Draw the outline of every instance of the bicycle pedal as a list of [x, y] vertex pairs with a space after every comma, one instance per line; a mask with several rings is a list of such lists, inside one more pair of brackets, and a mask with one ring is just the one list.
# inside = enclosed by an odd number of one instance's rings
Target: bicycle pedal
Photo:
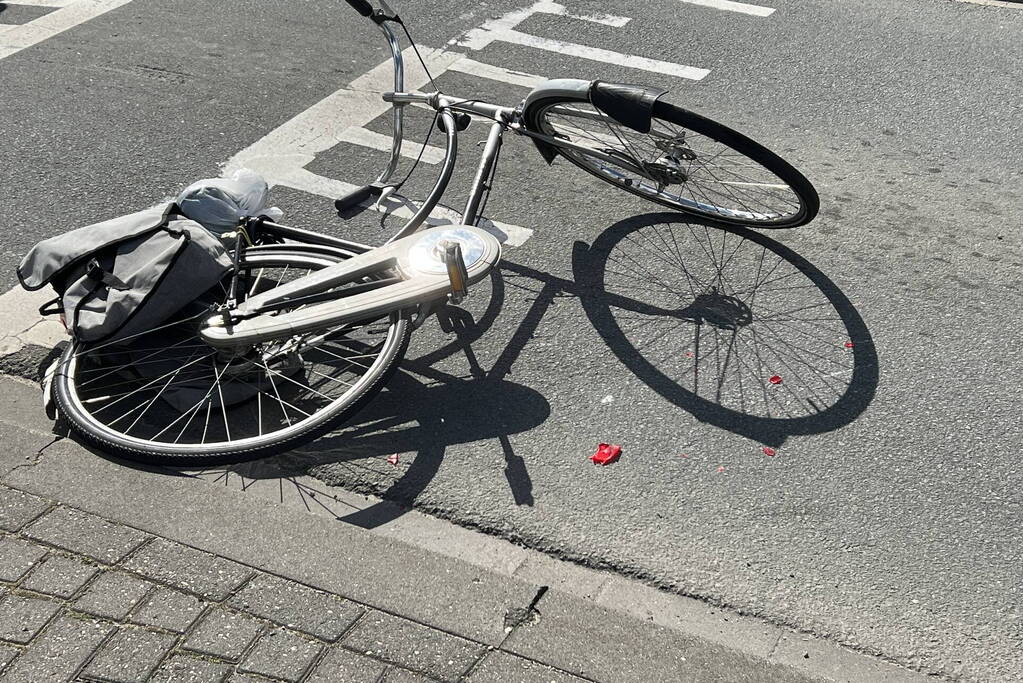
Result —
[[452, 287], [448, 299], [455, 304], [459, 303], [468, 296], [468, 275], [462, 252], [461, 244], [456, 241], [451, 241], [442, 244], [443, 248], [442, 256], [447, 270], [447, 274]]

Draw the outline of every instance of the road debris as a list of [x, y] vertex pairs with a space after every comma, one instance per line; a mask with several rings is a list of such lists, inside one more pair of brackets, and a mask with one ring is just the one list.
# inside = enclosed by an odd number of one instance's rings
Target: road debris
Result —
[[590, 457], [593, 463], [605, 466], [618, 460], [621, 453], [621, 448], [619, 445], [600, 443], [595, 454]]

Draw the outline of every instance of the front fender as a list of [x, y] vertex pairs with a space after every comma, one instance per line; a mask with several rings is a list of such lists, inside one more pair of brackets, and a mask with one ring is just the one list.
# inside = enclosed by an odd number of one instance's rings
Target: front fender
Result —
[[609, 83], [594, 81], [589, 89], [589, 98], [594, 107], [625, 126], [642, 133], [649, 133], [651, 126], [653, 108], [656, 102], [667, 90], [637, 85]]
[[[592, 82], [579, 79], [550, 79], [539, 84], [527, 95], [522, 105], [523, 117], [527, 128], [536, 132], [541, 132], [534, 124], [533, 108], [541, 101], [550, 99], [587, 100], [590, 87]], [[557, 155], [557, 149], [551, 145], [533, 138], [533, 142], [538, 151], [547, 163], [552, 164]]]
[[[527, 96], [522, 105], [523, 117], [528, 129], [539, 132], [538, 119], [533, 109], [545, 100], [556, 99], [572, 101], [588, 101], [597, 109], [619, 123], [639, 132], [646, 133], [650, 131], [653, 108], [656, 102], [667, 90], [637, 85], [610, 83], [577, 79], [550, 79], [536, 86]], [[535, 145], [548, 164], [552, 163], [557, 154], [557, 149], [550, 144], [534, 139]]]

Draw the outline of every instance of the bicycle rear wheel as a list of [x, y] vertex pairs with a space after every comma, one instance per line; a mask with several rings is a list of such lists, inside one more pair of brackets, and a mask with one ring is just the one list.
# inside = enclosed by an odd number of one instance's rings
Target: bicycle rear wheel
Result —
[[791, 228], [810, 222], [819, 211], [819, 198], [811, 183], [786, 161], [753, 140], [714, 121], [659, 100], [655, 103], [650, 131], [644, 134], [617, 122], [582, 98], [561, 95], [536, 101], [524, 112], [525, 124], [532, 131], [581, 146], [584, 150], [551, 143], [563, 157], [604, 181], [652, 201], [686, 213], [729, 224], [769, 228]]
[[[226, 298], [226, 288], [219, 286], [168, 323], [118, 344], [71, 344], [63, 355], [52, 385], [58, 409], [78, 437], [102, 451], [131, 460], [180, 466], [220, 464], [250, 460], [285, 451], [307, 442], [338, 426], [372, 398], [397, 368], [409, 341], [410, 327], [404, 317], [396, 312], [375, 321], [343, 326], [263, 344], [228, 357], [205, 344], [198, 335], [200, 322], [209, 316], [211, 308]], [[342, 257], [284, 246], [247, 251], [242, 264], [238, 291], [250, 295], [341, 261]]]

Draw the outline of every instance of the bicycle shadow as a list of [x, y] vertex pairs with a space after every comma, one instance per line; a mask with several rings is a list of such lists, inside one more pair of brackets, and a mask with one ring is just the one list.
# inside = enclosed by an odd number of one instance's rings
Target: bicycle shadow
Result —
[[[405, 514], [435, 476], [450, 445], [496, 439], [502, 444], [506, 460], [505, 476], [517, 505], [533, 505], [532, 484], [522, 458], [513, 453], [507, 437], [543, 424], [550, 412], [550, 405], [540, 393], [522, 385], [500, 379], [465, 379], [441, 373], [420, 362], [406, 362], [384, 390], [346, 426], [300, 448], [260, 460], [200, 470], [160, 469], [165, 472], [229, 485], [232, 475], [242, 491], [260, 487], [260, 482], [270, 482], [270, 495], [296, 498], [308, 508], [316, 506], [342, 521], [366, 528], [378, 527]], [[359, 508], [339, 499], [330, 489], [343, 484], [346, 489], [374, 495], [382, 501]], [[392, 464], [386, 458], [400, 453], [411, 454]]]
[[[791, 435], [831, 432], [855, 420], [869, 406], [878, 386], [878, 359], [868, 328], [846, 296], [827, 276], [791, 249], [755, 231], [704, 223], [672, 212], [631, 217], [607, 228], [592, 244], [574, 243], [571, 281], [506, 260], [492, 274], [490, 299], [477, 314], [447, 305], [438, 317], [442, 328], [456, 339], [415, 359], [406, 358], [390, 385], [346, 426], [299, 449], [263, 460], [200, 471], [160, 470], [229, 485], [233, 478], [243, 490], [276, 487], [283, 503], [286, 484], [308, 509], [316, 506], [340, 520], [368, 528], [384, 525], [406, 513], [436, 476], [449, 446], [497, 438], [505, 458], [505, 475], [516, 505], [533, 505], [532, 481], [523, 461], [511, 448], [508, 436], [528, 431], [545, 422], [552, 408], [540, 392], [505, 379], [559, 297], [577, 297], [591, 324], [621, 363], [666, 400], [704, 422], [777, 448]], [[539, 290], [531, 289], [529, 307], [489, 370], [480, 366], [472, 346], [498, 318], [505, 304], [507, 275], [540, 283]], [[469, 378], [452, 376], [432, 366], [452, 354], [464, 354], [470, 370]], [[357, 506], [338, 498], [338, 487], [379, 497], [381, 501]], [[387, 457], [405, 453], [395, 465]]]
[[[459, 352], [474, 360], [471, 345], [494, 323], [503, 305], [505, 293], [500, 272], [493, 271], [485, 309], [475, 315], [457, 306], [444, 306], [437, 315], [441, 328], [455, 339], [415, 359], [406, 358], [385, 389], [344, 426], [300, 448], [255, 461], [212, 465], [206, 468], [159, 466], [124, 460], [89, 447], [91, 452], [129, 467], [166, 476], [187, 477], [268, 498], [280, 504], [295, 505], [365, 528], [378, 527], [405, 515], [436, 474], [448, 448], [456, 444], [497, 439], [505, 457], [504, 473], [516, 505], [533, 505], [532, 483], [523, 459], [513, 451], [508, 437], [543, 424], [550, 413], [550, 404], [535, 390], [503, 379], [504, 375], [484, 371], [473, 361], [471, 378], [454, 376], [431, 367], [435, 362]], [[372, 495], [382, 500], [370, 502], [359, 496], [339, 495], [338, 485], [348, 490]], [[404, 454], [392, 465], [387, 457]]]
[[[771, 446], [780, 447], [789, 436], [833, 431], [855, 420], [869, 406], [878, 386], [878, 361], [870, 331], [849, 300], [833, 281], [793, 250], [754, 230], [725, 227], [668, 213], [632, 217], [610, 226], [590, 245], [578, 241], [573, 248], [573, 281], [506, 260], [494, 271], [490, 301], [478, 315], [449, 305], [438, 315], [442, 328], [456, 339], [415, 359], [405, 359], [402, 373], [347, 428], [292, 453], [230, 468], [234, 473], [251, 480], [268, 478], [295, 477], [311, 473], [325, 487], [341, 486], [381, 497], [382, 502], [337, 517], [368, 528], [384, 524], [407, 512], [435, 476], [448, 446], [498, 438], [506, 461], [505, 473], [516, 505], [532, 505], [532, 482], [523, 460], [512, 451], [507, 436], [542, 425], [551, 411], [547, 400], [534, 390], [504, 380], [542, 323], [552, 303], [565, 295], [578, 298], [588, 319], [617, 358], [644, 383], [674, 405], [706, 423]], [[505, 274], [538, 282], [529, 307], [490, 369], [481, 368], [472, 347], [498, 318], [506, 298]], [[449, 376], [431, 366], [455, 353], [466, 355], [472, 378]], [[383, 457], [396, 452], [414, 453], [406, 470], [400, 472]], [[326, 489], [309, 490], [321, 505]]]
[[848, 298], [830, 278], [793, 250], [759, 232], [743, 228], [724, 227], [670, 212], [628, 218], [608, 228], [589, 246], [577, 242], [573, 257], [573, 271], [587, 317], [615, 355], [634, 375], [667, 400], [704, 422], [774, 447], [782, 445], [789, 436], [831, 432], [854, 421], [872, 402], [879, 380], [877, 351], [867, 326]]

